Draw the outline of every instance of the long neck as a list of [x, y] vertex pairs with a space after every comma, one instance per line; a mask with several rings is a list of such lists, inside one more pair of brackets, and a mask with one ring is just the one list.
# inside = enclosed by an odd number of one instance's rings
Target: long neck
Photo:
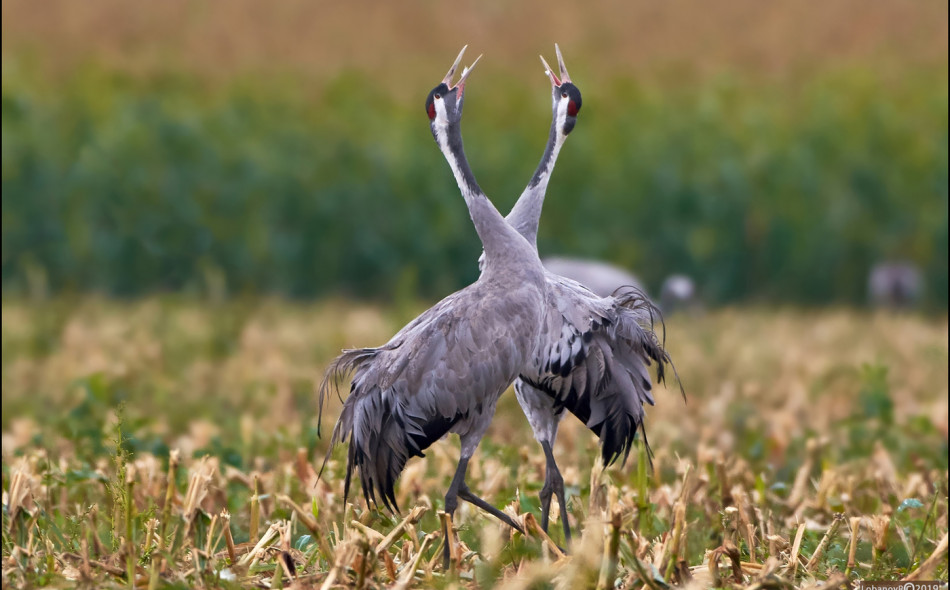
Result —
[[536, 253], [531, 247], [505, 220], [480, 188], [468, 163], [464, 151], [460, 127], [456, 124], [450, 126], [446, 132], [436, 134], [436, 140], [453, 173], [468, 208], [472, 220], [485, 252], [486, 260], [486, 268], [502, 266], [509, 262], [517, 263], [520, 259], [537, 259]]
[[564, 134], [558, 133], [556, 114], [552, 123], [548, 141], [540, 162], [533, 176], [506, 218], [510, 225], [523, 236], [537, 251], [537, 235], [543, 204], [548, 183], [560, 150], [566, 138]]

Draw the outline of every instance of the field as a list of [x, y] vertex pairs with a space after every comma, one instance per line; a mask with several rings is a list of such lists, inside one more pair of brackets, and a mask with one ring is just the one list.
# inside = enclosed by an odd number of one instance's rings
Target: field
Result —
[[[719, 0], [713, 8], [685, 2], [552, 0], [394, 3], [232, 0], [226, 9], [205, 0], [123, 1], [2, 1], [2, 149], [2, 587], [7, 588], [744, 588], [749, 589], [844, 588], [865, 580], [948, 579], [948, 3], [940, 0], [803, 3]], [[640, 446], [624, 465], [600, 466], [595, 436], [569, 417], [554, 449], [569, 490], [570, 547], [555, 517], [548, 537], [537, 526], [545, 460], [513, 396], [506, 393], [468, 471], [471, 489], [524, 524], [523, 536], [464, 503], [454, 516], [461, 549], [443, 570], [440, 510], [459, 452], [456, 438], [442, 440], [409, 465], [397, 485], [398, 515], [370, 510], [360, 496], [342, 502], [345, 450], [326, 448], [340, 402], [332, 400], [320, 432], [314, 391], [340, 348], [381, 344], [430, 303], [475, 279], [479, 244], [452, 177], [433, 143], [421, 105], [462, 45], [484, 56], [465, 89], [465, 148], [479, 182], [500, 209], [508, 211], [537, 163], [550, 122], [550, 93], [536, 56], [559, 42], [584, 106], [552, 178], [539, 234], [541, 255], [581, 256], [613, 262], [636, 273], [653, 295], [671, 272], [692, 276], [707, 311], [668, 316], [666, 342], [683, 382], [659, 389], [645, 426], [655, 453], [652, 470]], [[868, 271], [881, 261], [909, 261], [925, 278], [918, 307], [904, 314], [869, 310]]]
[[[393, 516], [367, 509], [360, 497], [342, 506], [342, 448], [334, 451], [321, 480], [316, 479], [328, 440], [317, 437], [314, 388], [325, 365], [340, 347], [380, 343], [422, 307], [414, 302], [388, 308], [335, 301], [309, 304], [253, 299], [214, 303], [178, 297], [150, 298], [127, 303], [89, 298], [3, 302], [3, 587], [133, 587], [237, 587], [503, 587], [507, 588], [652, 587], [829, 588], [860, 579], [947, 578], [947, 318], [838, 310], [736, 309], [668, 318], [667, 341], [689, 399], [684, 402], [675, 386], [657, 390], [657, 405], [648, 412], [647, 431], [656, 454], [652, 473], [640, 453], [623, 466], [595, 466], [596, 438], [569, 417], [554, 449], [568, 486], [570, 522], [576, 537], [567, 557], [559, 556], [560, 522], [552, 522], [553, 544], [534, 530], [544, 459], [510, 391], [504, 398], [468, 472], [472, 490], [526, 522], [529, 535], [514, 534], [464, 502], [454, 519], [463, 546], [452, 573], [442, 571], [438, 511], [458, 454], [457, 439], [440, 440], [423, 459], [412, 460], [396, 488], [402, 513]], [[326, 434], [340, 405], [334, 402], [324, 428]]]

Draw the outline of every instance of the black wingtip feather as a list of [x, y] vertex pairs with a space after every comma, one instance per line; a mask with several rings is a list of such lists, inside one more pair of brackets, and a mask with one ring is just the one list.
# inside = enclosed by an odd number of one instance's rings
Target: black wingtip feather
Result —
[[611, 465], [621, 457], [621, 465], [625, 465], [637, 433], [641, 428], [641, 424], [636, 418], [620, 408], [615, 408], [611, 413], [607, 420], [603, 423], [604, 427], [599, 428], [602, 448], [602, 456], [605, 465]]

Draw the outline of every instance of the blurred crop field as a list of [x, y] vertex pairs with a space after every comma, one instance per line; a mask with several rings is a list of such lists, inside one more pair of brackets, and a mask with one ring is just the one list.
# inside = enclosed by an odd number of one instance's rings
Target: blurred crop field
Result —
[[[455, 520], [463, 546], [456, 579], [442, 571], [438, 511], [458, 457], [457, 439], [445, 439], [409, 464], [397, 486], [401, 515], [368, 510], [360, 497], [342, 506], [344, 450], [336, 449], [320, 481], [315, 480], [328, 443], [317, 435], [314, 389], [328, 360], [343, 346], [381, 343], [422, 307], [387, 308], [336, 301], [302, 305], [275, 300], [218, 303], [156, 297], [127, 303], [89, 298], [33, 303], [7, 301], [3, 307], [3, 372], [4, 584], [14, 588], [37, 585], [129, 587], [127, 571], [142, 589], [154, 578], [159, 587], [557, 587], [603, 587], [677, 584], [686, 587], [837, 587], [847, 579], [947, 578], [948, 324], [944, 318], [835, 310], [724, 309], [705, 315], [668, 317], [667, 342], [689, 398], [684, 402], [674, 384], [657, 390], [657, 406], [648, 409], [647, 432], [656, 454], [651, 472], [642, 453], [605, 470], [595, 466], [596, 439], [572, 417], [565, 420], [555, 451], [568, 488], [570, 521], [577, 536], [569, 557], [559, 557], [538, 532], [522, 537], [464, 503]], [[468, 471], [475, 492], [520, 518], [538, 518], [544, 459], [513, 395], [508, 392]], [[333, 402], [323, 430], [326, 437], [340, 405]], [[552, 536], [562, 545], [559, 522], [553, 521]], [[293, 561], [293, 586], [282, 558]], [[392, 538], [382, 539], [411, 516]]]
[[706, 14], [684, 3], [593, 3], [588, 7], [527, 1], [513, 11], [478, 3], [463, 5], [424, 2], [375, 9], [295, 1], [274, 8], [245, 1], [223, 10], [201, 2], [168, 2], [142, 8], [122, 2], [3, 3], [3, 291], [15, 295], [96, 291], [126, 297], [164, 291], [222, 291], [225, 295], [352, 296], [389, 302], [394, 289], [435, 299], [474, 280], [477, 241], [449, 172], [432, 141], [421, 105], [463, 43], [485, 56], [467, 88], [465, 132], [469, 159], [488, 195], [507, 212], [540, 158], [550, 119], [549, 90], [536, 56], [559, 42], [584, 97], [583, 112], [558, 164], [540, 231], [541, 252], [605, 259], [634, 270], [654, 291], [671, 271], [692, 275], [712, 303], [862, 304], [869, 269], [880, 260], [910, 260], [925, 272], [925, 305], [945, 311], [948, 298], [947, 3], [932, 1], [903, 4], [852, 0], [817, 6], [729, 0]]
[[[849, 588], [865, 580], [948, 580], [948, 3], [939, 1], [723, 2], [401, 2], [256, 2], [2, 1], [2, 255], [2, 588], [769, 588]], [[505, 394], [467, 473], [471, 489], [522, 522], [528, 534], [516, 534], [466, 503], [455, 514], [461, 546], [450, 571], [443, 570], [439, 512], [458, 457], [458, 439], [448, 437], [411, 462], [397, 484], [399, 515], [370, 510], [359, 496], [342, 505], [345, 449], [335, 449], [318, 480], [339, 401], [317, 427], [315, 388], [340, 348], [379, 345], [434, 301], [475, 279], [480, 246], [453, 179], [431, 139], [422, 103], [464, 43], [469, 61], [484, 53], [465, 90], [465, 150], [482, 187], [503, 212], [511, 206], [539, 160], [550, 121], [550, 93], [536, 54], [550, 58], [558, 41], [585, 105], [552, 177], [539, 235], [540, 254], [581, 256], [613, 262], [635, 272], [652, 294], [670, 273], [686, 273], [699, 285], [703, 308], [666, 317], [666, 341], [688, 397], [684, 401], [675, 382], [659, 388], [645, 426], [655, 453], [652, 471], [640, 446], [624, 465], [600, 466], [595, 436], [568, 416], [554, 451], [566, 481], [574, 542], [567, 548], [555, 517], [548, 537], [537, 526], [545, 460], [511, 391]], [[896, 313], [867, 306], [867, 274], [876, 262], [913, 262], [925, 278], [919, 308]]]

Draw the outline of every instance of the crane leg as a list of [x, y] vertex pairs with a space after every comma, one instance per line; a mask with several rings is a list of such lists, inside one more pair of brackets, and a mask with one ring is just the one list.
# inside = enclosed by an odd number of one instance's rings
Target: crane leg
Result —
[[[469, 459], [468, 457], [461, 457], [449, 488], [446, 494], [444, 510], [448, 515], [453, 516], [458, 504], [458, 498], [460, 494], [460, 489], [467, 489], [464, 482], [465, 475]], [[443, 533], [444, 545], [443, 547], [444, 569], [448, 570], [451, 564], [451, 546], [454, 542], [454, 535], [448, 529], [447, 522], [451, 522], [451, 518], [443, 521]]]
[[[453, 516], [460, 498], [489, 513], [524, 535], [524, 529], [509, 516], [483, 499], [471, 492], [464, 480], [467, 467], [470, 457], [461, 457], [457, 469], [445, 497], [445, 512]], [[445, 541], [443, 549], [443, 560], [445, 569], [448, 570], [451, 564], [451, 548], [452, 538], [443, 520], [443, 537]]]
[[463, 488], [459, 490], [459, 497], [494, 516], [509, 526], [521, 533], [524, 534], [524, 529], [509, 516], [483, 499], [477, 496], [469, 490], [467, 486], [463, 482]]
[[545, 469], [545, 482], [539, 494], [541, 506], [541, 526], [544, 531], [548, 533], [550, 506], [554, 488], [553, 483], [553, 471], [548, 464]]
[[551, 499], [553, 494], [559, 501], [560, 516], [564, 530], [565, 544], [569, 546], [571, 542], [570, 524], [568, 520], [563, 478], [555, 461], [550, 443], [544, 440], [541, 444], [545, 454], [546, 460], [545, 482], [540, 494], [542, 513], [541, 526], [544, 531], [548, 532]]

